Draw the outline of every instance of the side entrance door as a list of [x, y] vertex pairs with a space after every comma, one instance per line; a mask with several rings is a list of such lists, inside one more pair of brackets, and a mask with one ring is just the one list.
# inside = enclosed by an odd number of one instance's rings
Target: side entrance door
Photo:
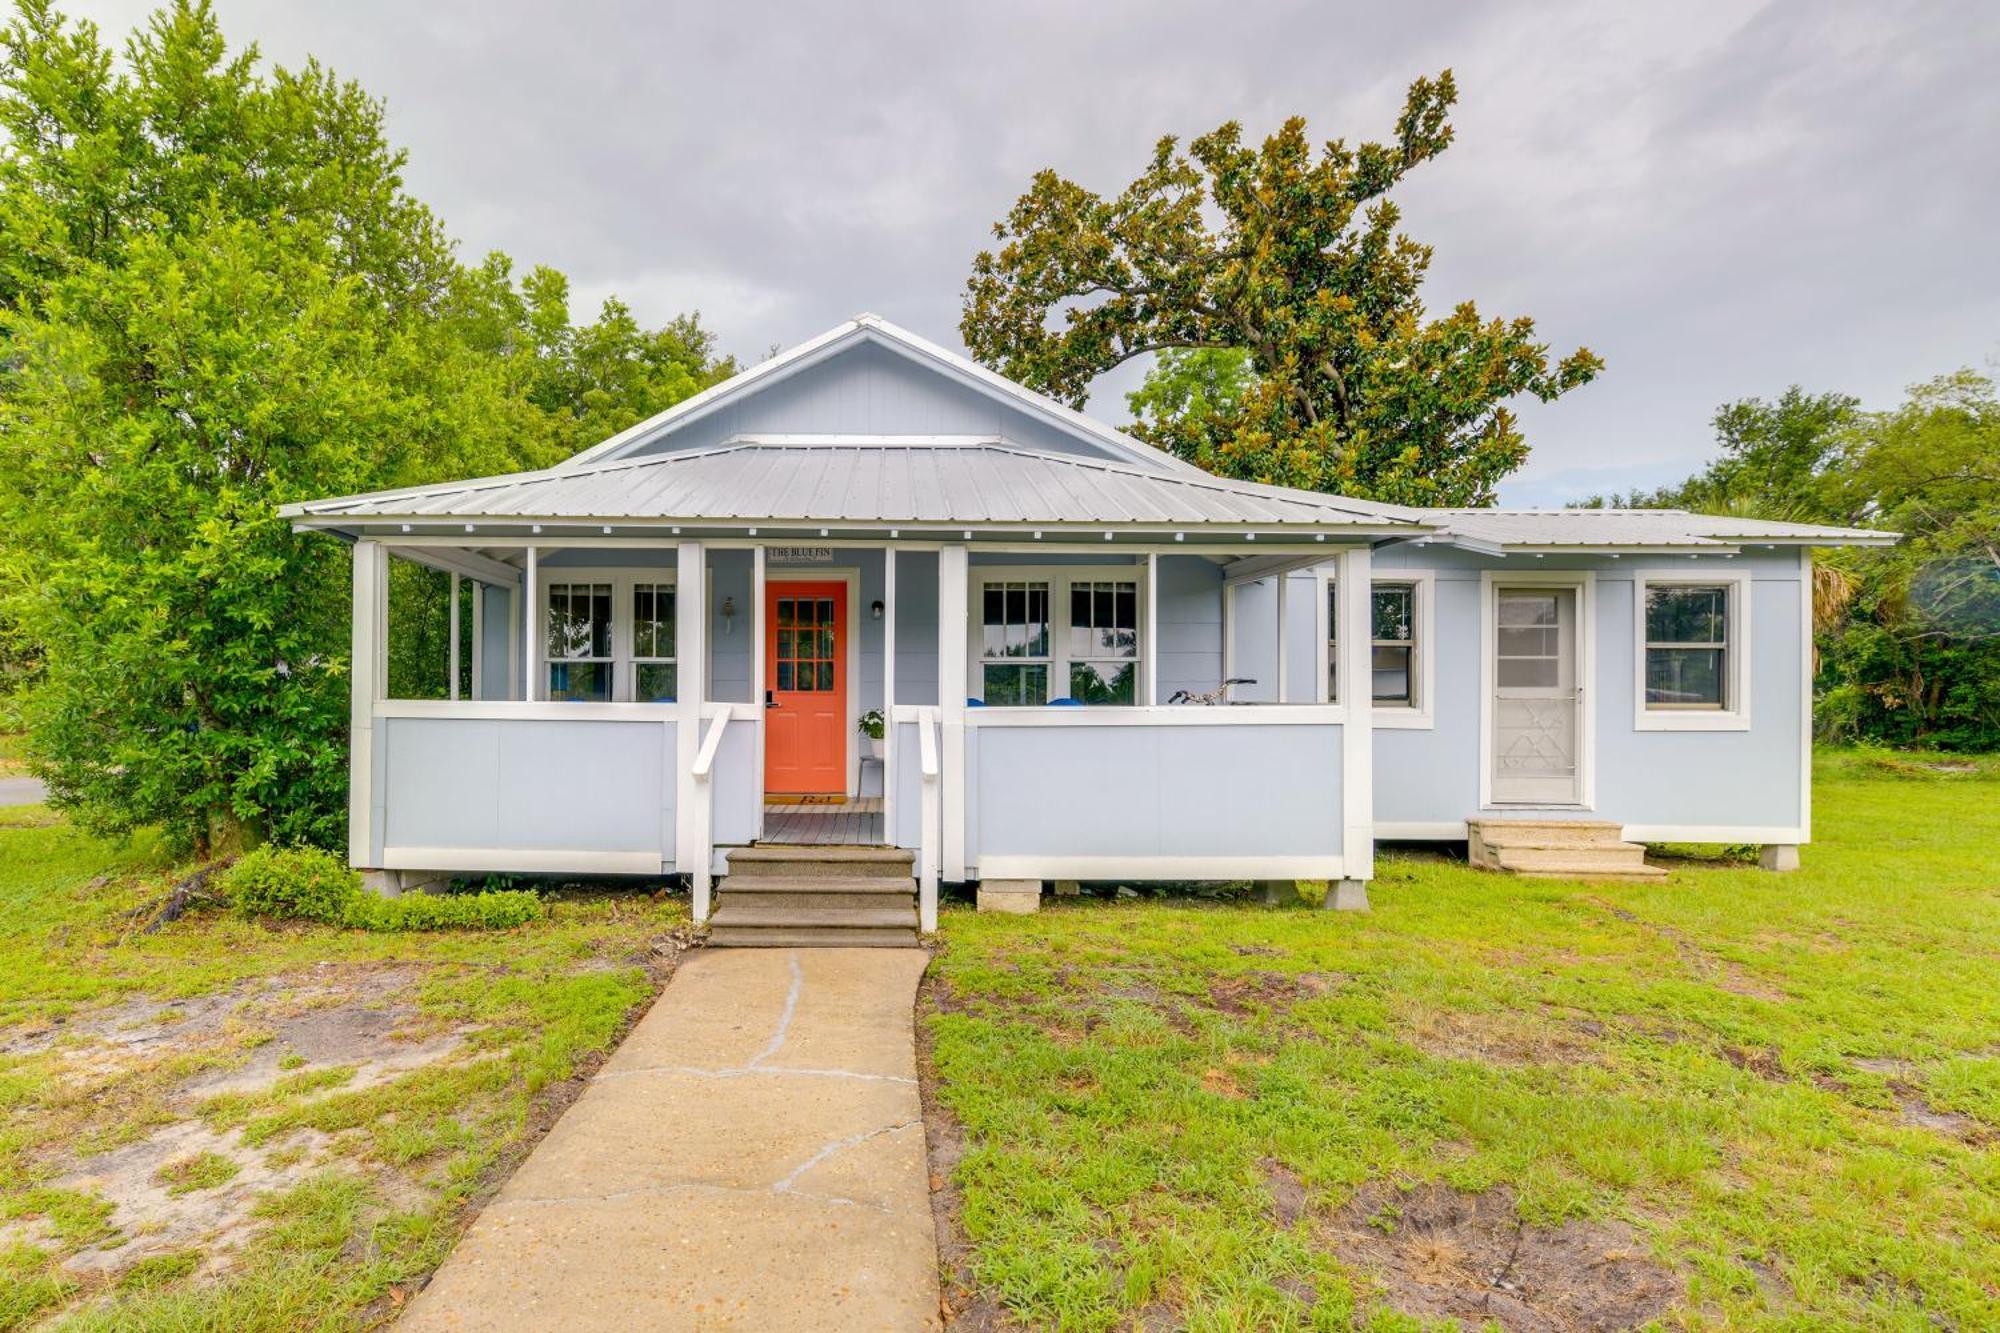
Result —
[[766, 685], [765, 790], [769, 795], [844, 794], [849, 720], [846, 715], [846, 585], [841, 582], [772, 582], [766, 586]]
[[1500, 586], [1495, 588], [1493, 667], [1491, 800], [1497, 804], [1567, 805], [1580, 803], [1580, 694], [1577, 671], [1578, 589], [1567, 586]]

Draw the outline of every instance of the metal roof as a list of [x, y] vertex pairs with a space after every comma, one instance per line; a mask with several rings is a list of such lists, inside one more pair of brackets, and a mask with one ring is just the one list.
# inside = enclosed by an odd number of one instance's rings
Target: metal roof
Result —
[[1345, 528], [1424, 532], [1423, 511], [1199, 474], [1183, 475], [1085, 457], [1039, 452], [991, 438], [770, 437], [737, 439], [723, 447], [294, 504], [280, 512], [309, 526], [340, 527], [343, 520], [588, 521], [868, 525], [1112, 525]]
[[1795, 545], [1853, 545], [1894, 544], [1898, 534], [1873, 530], [1822, 526], [1660, 509], [1561, 509], [1555, 510], [1431, 509], [1413, 511], [1440, 529], [1438, 540], [1501, 550], [1538, 549], [1707, 549], [1752, 544]]

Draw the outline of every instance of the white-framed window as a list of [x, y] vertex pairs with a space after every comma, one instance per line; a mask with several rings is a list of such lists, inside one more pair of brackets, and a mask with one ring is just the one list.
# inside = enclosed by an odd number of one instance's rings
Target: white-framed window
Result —
[[642, 702], [671, 702], [677, 699], [678, 667], [676, 652], [676, 593], [673, 581], [633, 581], [630, 594], [631, 609], [634, 700]]
[[1635, 728], [1642, 730], [1743, 730], [1749, 726], [1749, 603], [1752, 583], [1746, 573], [1641, 571], [1635, 575]]
[[552, 580], [547, 585], [544, 616], [545, 698], [554, 701], [612, 701], [617, 677], [613, 639], [614, 588], [611, 582]]
[[[1432, 725], [1434, 596], [1435, 580], [1432, 570], [1384, 572], [1371, 580], [1369, 613], [1370, 649], [1369, 700], [1376, 727], [1426, 727]], [[1317, 613], [1324, 628], [1324, 701], [1340, 703], [1342, 684], [1339, 673], [1340, 580], [1330, 569], [1322, 572], [1322, 592]]]
[[536, 595], [540, 607], [541, 661], [536, 697], [550, 701], [635, 702], [673, 702], [677, 697], [678, 675], [675, 574], [671, 569], [616, 569], [587, 567], [543, 566]]
[[1128, 705], [1141, 702], [1143, 571], [1119, 566], [1031, 569], [991, 566], [972, 569], [971, 696], [990, 706], [1037, 706], [1069, 700], [1092, 705]]

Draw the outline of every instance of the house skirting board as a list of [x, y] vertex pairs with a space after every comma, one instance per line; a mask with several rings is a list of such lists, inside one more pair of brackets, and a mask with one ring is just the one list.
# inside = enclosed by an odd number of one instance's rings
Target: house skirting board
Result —
[[387, 847], [383, 852], [379, 869], [439, 871], [453, 873], [593, 874], [658, 876], [674, 868], [664, 864], [658, 851], [600, 851], [561, 849], [533, 850], [506, 850], [461, 848]]
[[983, 879], [1208, 881], [1246, 879], [1337, 879], [1345, 876], [1345, 862], [1341, 856], [1131, 856], [1109, 855], [1048, 856], [1036, 855], [986, 855], [967, 868], [970, 878]]
[[[1623, 824], [1620, 835], [1627, 841], [1655, 843], [1668, 842], [1737, 844], [1781, 844], [1802, 845], [1810, 841], [1809, 831], [1795, 827], [1753, 826]], [[1469, 836], [1465, 821], [1431, 821], [1427, 822], [1384, 822], [1374, 825], [1374, 837], [1379, 841], [1463, 841]], [[1514, 818], [1528, 821], [1591, 818], [1590, 812], [1571, 810], [1489, 812], [1486, 817], [1498, 821]]]

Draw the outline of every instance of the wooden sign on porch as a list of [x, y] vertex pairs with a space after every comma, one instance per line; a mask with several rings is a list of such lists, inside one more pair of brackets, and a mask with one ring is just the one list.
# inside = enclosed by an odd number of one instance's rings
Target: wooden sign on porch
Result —
[[767, 549], [767, 558], [771, 563], [792, 565], [799, 564], [830, 564], [834, 560], [832, 547], [808, 546], [774, 546]]

